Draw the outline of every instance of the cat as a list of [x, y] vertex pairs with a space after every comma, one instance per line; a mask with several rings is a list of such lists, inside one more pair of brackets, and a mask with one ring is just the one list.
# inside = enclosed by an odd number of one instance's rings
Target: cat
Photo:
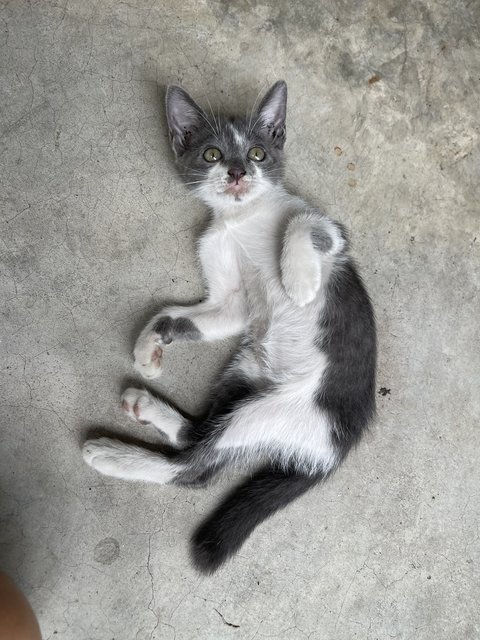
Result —
[[286, 134], [287, 85], [280, 80], [270, 88], [250, 117], [209, 116], [180, 86], [169, 86], [166, 95], [166, 115], [176, 163], [184, 182], [211, 209], [210, 225], [199, 241], [199, 254], [209, 298], [197, 305], [164, 307], [141, 331], [134, 349], [134, 368], [148, 381], [160, 376], [162, 357], [175, 341], [212, 341], [235, 335], [242, 337], [237, 351], [215, 385], [207, 412], [199, 418], [189, 418], [144, 389], [130, 388], [123, 393], [122, 406], [129, 416], [141, 423], [150, 423], [168, 437], [176, 452], [168, 455], [107, 438], [91, 439], [83, 445], [84, 460], [100, 473], [125, 479], [196, 487], [204, 485], [222, 470], [244, 464], [251, 475], [228, 495], [191, 537], [191, 558], [197, 570], [212, 573], [238, 550], [257, 525], [332, 474], [375, 417], [376, 330], [372, 304], [348, 250], [349, 245], [345, 228], [285, 189], [282, 183]]

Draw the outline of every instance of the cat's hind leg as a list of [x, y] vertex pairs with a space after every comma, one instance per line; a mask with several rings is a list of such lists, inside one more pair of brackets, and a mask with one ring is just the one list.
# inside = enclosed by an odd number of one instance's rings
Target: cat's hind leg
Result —
[[226, 459], [231, 463], [237, 460], [255, 465], [259, 458], [267, 461], [266, 465], [234, 489], [206, 519], [193, 536], [191, 549], [193, 561], [197, 569], [205, 573], [212, 573], [226, 560], [236, 552], [259, 524], [284, 507], [329, 475], [334, 469], [338, 460], [338, 453], [332, 439], [328, 416], [319, 412], [311, 398], [305, 392], [306, 384], [282, 385], [272, 391], [267, 391], [240, 404], [233, 413], [224, 420], [224, 428], [212, 445], [220, 459]]
[[122, 394], [122, 403], [124, 411], [135, 420], [152, 424], [168, 436], [172, 442], [182, 447], [175, 456], [168, 458], [161, 454], [116, 440], [105, 438], [87, 441], [83, 448], [83, 455], [86, 462], [102, 474], [120, 478], [165, 484], [170, 482], [180, 485], [198, 486], [203, 484], [217, 473], [223, 467], [233, 460], [229, 454], [217, 449], [215, 445], [238, 406], [255, 395], [259, 388], [258, 382], [250, 380], [244, 372], [230, 370], [221, 379], [214, 392], [214, 399], [204, 418], [188, 420], [174, 408], [143, 389], [129, 388]]
[[119, 478], [153, 483], [164, 484], [171, 482], [182, 468], [162, 455], [141, 447], [110, 438], [100, 438], [85, 441], [82, 451], [85, 462], [103, 475]]
[[188, 419], [168, 403], [156, 397], [146, 390], [130, 387], [125, 390], [121, 397], [122, 408], [127, 415], [133, 419], [143, 424], [151, 424], [157, 429], [169, 438], [172, 444], [179, 445], [181, 440], [181, 432], [185, 430], [189, 423]]
[[103, 475], [130, 480], [161, 484], [175, 484], [181, 486], [202, 486], [217, 474], [228, 460], [224, 460], [207, 447], [192, 447], [168, 455], [114, 439], [106, 438], [99, 438], [86, 441], [83, 446], [83, 456], [86, 463]]

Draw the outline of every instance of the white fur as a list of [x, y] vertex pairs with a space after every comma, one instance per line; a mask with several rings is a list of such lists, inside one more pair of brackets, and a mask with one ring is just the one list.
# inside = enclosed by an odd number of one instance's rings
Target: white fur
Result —
[[172, 464], [163, 457], [140, 447], [130, 445], [114, 439], [103, 438], [86, 441], [83, 446], [83, 455], [85, 462], [102, 474], [119, 478], [163, 484], [169, 483], [182, 468], [178, 465]]
[[241, 134], [232, 123], [230, 123], [230, 127], [232, 131], [235, 141], [239, 148], [241, 149], [246, 146], [247, 141], [244, 135]]
[[321, 280], [321, 262], [311, 240], [311, 235], [309, 229], [302, 226], [296, 226], [292, 229], [289, 229], [288, 240], [284, 245], [281, 258], [281, 268], [283, 283], [286, 291], [293, 302], [302, 307], [313, 301], [319, 289]]
[[305, 472], [314, 472], [320, 465], [325, 472], [335, 465], [335, 456], [331, 441], [331, 432], [327, 416], [321, 414], [313, 401], [313, 394], [318, 387], [319, 374], [313, 375], [280, 385], [275, 391], [252, 402], [247, 402], [236, 411], [227, 428], [216, 445], [217, 450], [230, 449], [235, 457], [248, 459], [251, 452], [267, 456], [272, 455], [286, 465], [294, 456], [299, 462], [299, 467]]
[[[208, 291], [208, 299], [203, 303], [189, 307], [169, 307], [158, 314], [141, 334], [136, 350], [141, 353], [154, 348], [155, 340], [150, 328], [160, 316], [187, 317], [194, 322], [205, 340], [215, 340], [249, 329], [253, 339], [253, 347], [238, 364], [238, 368], [254, 378], [266, 378], [274, 382], [276, 390], [256, 400], [249, 401], [237, 410], [215, 447], [219, 453], [229, 451], [236, 457], [271, 454], [287, 463], [293, 457], [306, 472], [319, 467], [326, 471], [335, 465], [335, 455], [331, 440], [332, 427], [326, 414], [321, 414], [314, 400], [328, 363], [325, 355], [318, 348], [319, 327], [318, 318], [324, 303], [325, 286], [344, 246], [344, 242], [337, 227], [321, 214], [311, 212], [303, 201], [264, 181], [265, 193], [255, 198], [254, 204], [235, 202], [223, 196], [214, 211], [215, 220], [199, 242], [199, 254]], [[322, 254], [313, 246], [311, 231], [316, 227], [330, 236], [330, 248]], [[203, 184], [200, 190], [211, 205], [219, 196]]]
[[137, 421], [150, 423], [168, 437], [173, 444], [178, 444], [178, 435], [180, 430], [185, 423], [183, 416], [172, 407], [160, 399], [155, 397], [146, 390], [134, 388], [128, 388], [123, 393], [121, 397], [122, 407], [127, 415]]
[[[320, 287], [322, 275], [322, 266], [328, 273], [332, 265], [332, 261], [345, 247], [345, 242], [336, 226], [327, 218], [319, 216], [318, 212], [304, 212], [296, 215], [289, 223], [286, 230], [281, 258], [281, 264], [282, 280], [286, 291], [289, 296], [298, 306], [302, 307], [313, 301]], [[312, 240], [312, 231], [316, 228], [331, 239], [331, 247], [325, 251], [319, 261], [319, 252], [314, 246]]]
[[[243, 403], [228, 420], [219, 439], [213, 443], [217, 455], [247, 460], [270, 456], [286, 465], [293, 459], [304, 472], [329, 471], [337, 462], [331, 437], [333, 429], [327, 414], [321, 412], [315, 400], [329, 360], [319, 349], [319, 316], [325, 301], [325, 288], [332, 271], [343, 259], [341, 255], [345, 243], [336, 225], [317, 212], [312, 212], [302, 200], [292, 196], [263, 178], [259, 169], [248, 196], [239, 201], [224, 193], [224, 169], [213, 167], [209, 179], [196, 191], [214, 210], [214, 221], [199, 242], [199, 255], [208, 292], [207, 300], [197, 305], [167, 307], [154, 317], [140, 334], [134, 350], [135, 368], [146, 378], [158, 377], [164, 347], [153, 330], [155, 322], [164, 315], [189, 318], [200, 331], [203, 340], [216, 340], [248, 330], [252, 339], [250, 349], [244, 352], [237, 364], [238, 370], [259, 381], [266, 379], [273, 383], [273, 390]], [[118, 477], [162, 483], [170, 482], [182, 468], [153, 453], [138, 447], [103, 438], [85, 443], [84, 454], [86, 462], [102, 473]], [[142, 390], [128, 389], [123, 396], [125, 410], [134, 419], [150, 422], [176, 443], [184, 419], [174, 409]], [[327, 249], [322, 253], [312, 245], [312, 231], [315, 227], [331, 237]]]
[[[237, 411], [217, 444], [218, 449], [230, 449], [244, 455], [247, 450], [268, 455], [269, 451], [286, 462], [294, 456], [307, 471], [319, 466], [326, 470], [336, 463], [331, 438], [331, 427], [327, 415], [321, 415], [313, 400], [328, 362], [315, 342], [319, 335], [318, 317], [324, 302], [325, 286], [331, 273], [337, 252], [341, 250], [343, 242], [336, 227], [319, 213], [306, 215], [307, 204], [277, 187], [255, 202], [255, 207], [244, 206], [234, 216], [217, 212], [217, 219], [200, 243], [200, 257], [207, 280], [210, 296], [216, 299], [236, 295], [247, 304], [240, 318], [246, 318], [253, 337], [254, 351], [238, 364], [241, 369], [256, 377], [265, 377], [275, 382], [276, 390], [262, 398], [247, 403]], [[331, 249], [325, 256], [313, 247], [311, 233], [314, 224], [331, 235]], [[279, 250], [283, 239], [282, 265], [279, 265]], [[239, 275], [243, 287], [238, 291]]]

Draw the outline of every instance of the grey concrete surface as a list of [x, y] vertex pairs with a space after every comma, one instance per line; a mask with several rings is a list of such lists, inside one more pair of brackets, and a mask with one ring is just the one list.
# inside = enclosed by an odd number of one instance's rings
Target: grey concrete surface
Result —
[[[21, 0], [1, 2], [1, 172], [1, 344], [0, 566], [17, 580], [38, 613], [45, 640], [229, 640], [476, 639], [480, 637], [479, 506], [480, 502], [479, 215], [479, 3], [466, 1], [364, 1], [212, 0], [160, 1]], [[164, 85], [182, 82], [202, 104], [247, 111], [260, 90], [281, 76], [289, 82], [288, 184], [350, 227], [356, 255], [375, 303], [379, 329], [379, 416], [375, 428], [335, 477], [259, 528], [235, 560], [211, 578], [196, 575], [189, 565], [186, 542], [191, 531], [229, 483], [202, 492], [128, 484], [100, 477], [83, 464], [78, 447], [92, 426], [153, 439], [154, 434], [130, 424], [120, 411], [118, 397], [124, 383], [133, 378], [130, 355], [133, 337], [149, 314], [165, 300], [193, 300], [203, 293], [193, 255], [194, 241], [206, 212], [181, 186], [172, 166], [162, 107]], [[213, 376], [233, 345], [173, 347], [158, 388], [191, 411], [199, 406]]]

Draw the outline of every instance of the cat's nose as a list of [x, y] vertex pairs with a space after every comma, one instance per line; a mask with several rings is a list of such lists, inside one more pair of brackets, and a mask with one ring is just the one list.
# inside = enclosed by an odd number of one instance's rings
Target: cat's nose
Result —
[[241, 178], [246, 175], [246, 171], [242, 168], [233, 168], [228, 170], [228, 174], [231, 178], [235, 180], [236, 184], [238, 184]]

